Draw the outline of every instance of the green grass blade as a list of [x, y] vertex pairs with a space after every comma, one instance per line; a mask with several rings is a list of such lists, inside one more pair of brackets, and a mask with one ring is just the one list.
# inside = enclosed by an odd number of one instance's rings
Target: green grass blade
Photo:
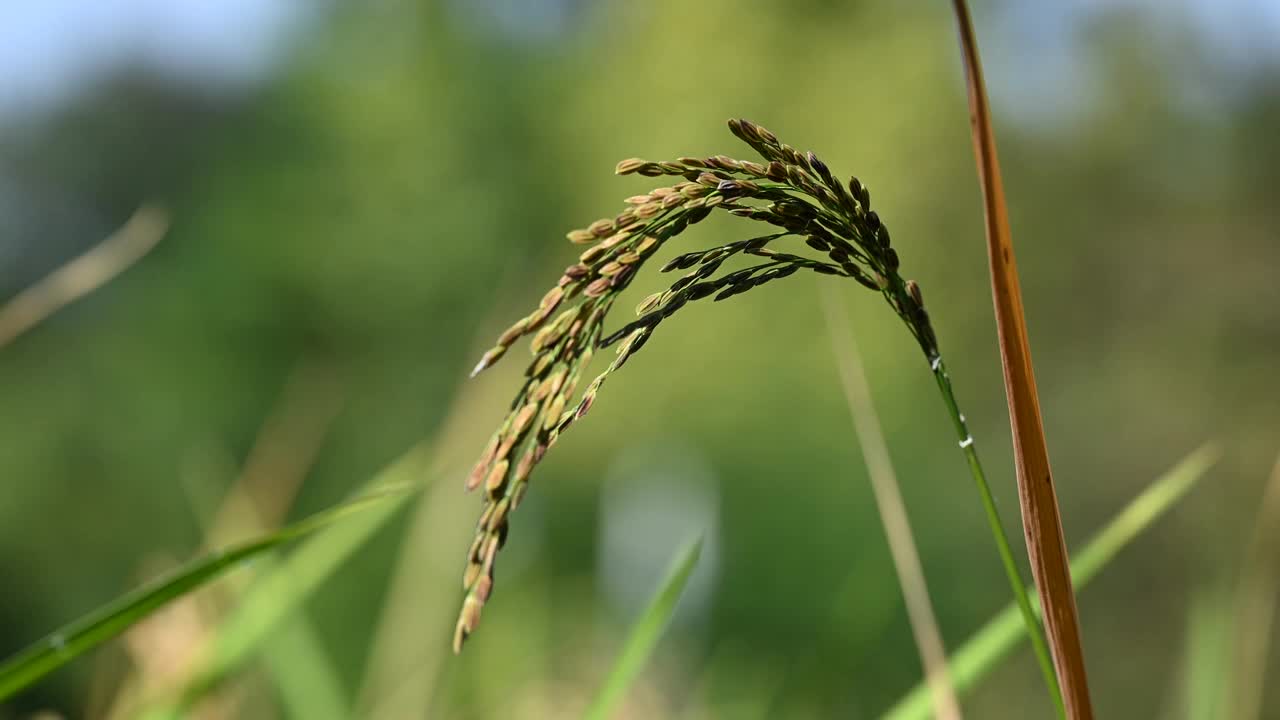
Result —
[[[209, 652], [193, 673], [189, 682], [177, 695], [163, 700], [143, 717], [149, 718], [179, 717], [201, 697], [249, 660], [261, 646], [302, 604], [309, 595], [334, 573], [350, 556], [392, 518], [411, 496], [406, 492], [401, 492], [375, 508], [309, 539], [245, 591], [235, 612], [219, 626]], [[368, 487], [380, 488], [423, 487], [419, 481], [426, 471], [425, 452], [412, 451], [371, 480]]]
[[[1184, 496], [1218, 459], [1219, 449], [1207, 444], [1193, 452], [1134, 499], [1075, 556], [1071, 564], [1075, 588], [1083, 588], [1125, 547]], [[950, 657], [948, 667], [957, 693], [963, 693], [971, 689], [1003, 660], [1026, 637], [1018, 609], [1009, 604]], [[932, 705], [927, 684], [920, 683], [882, 716], [888, 720], [922, 720], [931, 717]], [[1039, 606], [1037, 602], [1033, 609], [1039, 615]]]
[[1219, 717], [1244, 718], [1248, 716], [1222, 714], [1221, 709], [1228, 664], [1228, 640], [1231, 634], [1232, 606], [1228, 592], [1221, 588], [1201, 589], [1192, 596], [1187, 619], [1187, 644], [1184, 660], [1185, 675], [1181, 682], [1183, 695], [1180, 699], [1185, 712], [1173, 716], [1190, 720], [1212, 720]]
[[264, 537], [209, 554], [152, 583], [143, 586], [62, 627], [0, 664], [0, 700], [7, 698], [102, 643], [111, 639], [165, 605], [195, 590], [240, 564], [281, 545], [360, 513], [372, 510], [396, 496], [395, 492], [386, 490], [319, 513]]
[[340, 675], [310, 624], [302, 614], [296, 613], [274, 634], [272, 643], [264, 649], [264, 660], [279, 694], [281, 705], [286, 717], [311, 720], [344, 720], [351, 717], [350, 702], [345, 695]]
[[613, 669], [583, 717], [589, 720], [604, 720], [609, 717], [611, 711], [640, 673], [674, 613], [679, 599], [698, 561], [703, 540], [699, 538], [686, 546], [678, 553], [666, 578], [638, 620], [633, 626]]
[[[304, 612], [296, 612], [263, 649], [263, 665], [278, 696], [283, 717], [319, 720], [343, 720], [352, 716], [339, 671]], [[222, 493], [214, 493], [207, 483], [186, 482], [187, 495], [208, 542], [225, 532], [225, 528], [233, 524], [247, 526], [247, 532], [264, 533], [273, 529], [261, 515], [262, 506], [251, 498], [251, 483], [271, 479], [278, 482], [283, 477], [275, 473], [269, 478], [246, 467], [235, 484]], [[273, 572], [278, 563], [278, 552], [253, 559], [255, 571], [250, 577], [228, 578], [227, 594], [233, 604], [239, 600], [253, 579]], [[292, 479], [298, 483], [306, 471], [300, 462]], [[264, 434], [257, 442], [257, 447], [268, 446], [273, 441]], [[272, 511], [283, 512], [283, 506], [275, 506]]]

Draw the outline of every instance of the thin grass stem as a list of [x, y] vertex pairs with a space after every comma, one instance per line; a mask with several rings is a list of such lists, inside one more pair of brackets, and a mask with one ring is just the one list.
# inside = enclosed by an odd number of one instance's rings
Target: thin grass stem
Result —
[[1066, 718], [1065, 706], [1050, 655], [1026, 589], [1026, 585], [1015, 562], [1011, 547], [978, 455], [975, 442], [957, 402], [948, 371], [940, 355], [935, 355], [929, 362], [938, 387], [956, 430], [960, 447], [963, 452], [983, 505], [990, 529], [1039, 665], [1059, 718]]
[[822, 296], [824, 314], [842, 385], [854, 425], [855, 435], [861, 448], [877, 507], [899, 583], [924, 674], [932, 695], [935, 717], [939, 720], [961, 720], [962, 715], [957, 697], [947, 672], [946, 653], [899, 485], [883, 435], [850, 321], [836, 289], [825, 283]]
[[[1073, 555], [1071, 573], [1077, 590], [1084, 588], [1127, 547], [1183, 499], [1217, 462], [1222, 452], [1214, 444], [1201, 447], [1184, 458], [1174, 467], [1153, 481]], [[1025, 634], [1019, 611], [1010, 603], [961, 645], [949, 658], [949, 674], [956, 689], [962, 696], [971, 691], [1011, 653]], [[928, 720], [932, 711], [929, 687], [922, 681], [880, 717], [884, 720]], [[1038, 617], [1040, 611], [1038, 603], [1032, 607]]]
[[169, 225], [169, 213], [157, 207], [145, 205], [137, 210], [124, 225], [100, 243], [60, 267], [33, 285], [24, 290], [0, 307], [0, 348], [5, 346], [62, 308], [101, 287], [144, 257], [164, 237]]

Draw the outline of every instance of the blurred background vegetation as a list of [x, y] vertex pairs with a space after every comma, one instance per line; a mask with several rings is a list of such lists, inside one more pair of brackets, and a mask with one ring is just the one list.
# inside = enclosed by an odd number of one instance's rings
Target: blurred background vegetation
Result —
[[[627, 626], [684, 538], [702, 531], [709, 542], [675, 623], [627, 704], [625, 717], [875, 717], [919, 680], [921, 671], [823, 327], [815, 277], [780, 283], [728, 303], [696, 307], [664, 327], [541, 468], [514, 525], [486, 622], [459, 659], [447, 653], [477, 498], [462, 495], [461, 479], [515, 392], [522, 362], [506, 363], [463, 388], [467, 371], [496, 334], [534, 305], [575, 252], [562, 238], [652, 182], [611, 175], [619, 158], [748, 152], [723, 128], [726, 117], [749, 117], [867, 183], [911, 275], [919, 280], [1011, 529], [1017, 507], [961, 72], [948, 4], [799, 0], [787, 3], [402, 0], [316, 3], [264, 0], [224, 2], [7, 3], [0, 14], [0, 292], [7, 299], [105, 237], [145, 201], [171, 212], [171, 231], [138, 266], [0, 350], [0, 655], [200, 551], [220, 496], [238, 480], [291, 518], [334, 504], [421, 439], [437, 437], [438, 481], [312, 596], [302, 613], [337, 692], [359, 717], [571, 717], [585, 706]], [[1077, 545], [1157, 475], [1206, 439], [1221, 442], [1225, 459], [1181, 506], [1124, 553], [1078, 600], [1099, 716], [1193, 718], [1203, 673], [1228, 667], [1239, 580], [1280, 429], [1280, 202], [1280, 10], [1263, 0], [977, 4], [1047, 428], [1069, 542]], [[946, 642], [953, 648], [1006, 602], [1008, 590], [941, 404], [911, 338], [878, 298], [844, 284]], [[225, 587], [198, 597], [0, 707], [0, 716], [119, 717], [131, 678], [164, 683], [230, 603]], [[1025, 647], [965, 701], [972, 718], [1043, 717], [1049, 711], [1031, 654]], [[222, 689], [203, 717], [282, 716], [271, 676], [252, 671]], [[698, 227], [699, 247], [734, 239], [742, 226], [720, 221]], [[1280, 680], [1264, 691], [1263, 717], [1280, 716]], [[666, 284], [653, 273], [636, 281], [636, 298]]]

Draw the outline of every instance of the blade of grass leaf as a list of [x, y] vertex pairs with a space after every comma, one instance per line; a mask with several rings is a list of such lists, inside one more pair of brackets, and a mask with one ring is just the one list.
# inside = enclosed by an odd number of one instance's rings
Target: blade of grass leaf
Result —
[[613, 668], [601, 689], [583, 717], [587, 720], [605, 720], [618, 702], [639, 675], [674, 613], [679, 599], [697, 563], [702, 547], [702, 539], [698, 538], [678, 552], [667, 576], [638, 620], [633, 626]]
[[1169, 703], [1175, 710], [1164, 716], [1184, 720], [1213, 720], [1217, 718], [1245, 719], [1241, 716], [1221, 713], [1228, 670], [1228, 645], [1232, 622], [1230, 615], [1230, 591], [1226, 582], [1218, 581], [1196, 590], [1192, 596], [1187, 610], [1185, 647], [1183, 652], [1181, 677], [1178, 678], [1179, 692], [1170, 693]]
[[[342, 404], [340, 389], [326, 367], [311, 359], [299, 363], [287, 378], [280, 397], [264, 423], [238, 477], [218, 503], [202, 496], [193, 485], [188, 493], [196, 516], [201, 519], [207, 545], [212, 546], [237, 528], [256, 534], [268, 532], [281, 523], [306, 477]], [[340, 675], [305, 613], [298, 610], [286, 621], [262, 650], [265, 668], [278, 693], [283, 708], [290, 717], [340, 720], [351, 716]], [[278, 565], [276, 555], [259, 559], [255, 575], [231, 578], [231, 597], [241, 598], [253, 578], [271, 574]], [[178, 677], [172, 684], [182, 684], [186, 678]]]
[[[395, 505], [361, 523], [351, 523], [305, 542], [273, 572], [264, 575], [244, 597], [239, 610], [220, 626], [214, 645], [192, 674], [190, 682], [178, 694], [158, 699], [143, 717], [150, 718], [169, 718], [178, 716], [252, 657], [260, 645], [287, 616], [294, 611], [357, 549], [391, 518], [411, 497], [405, 493]], [[439, 477], [452, 471], [452, 448], [460, 443], [459, 437], [473, 430], [473, 415], [466, 410], [476, 406], [473, 386], [467, 385], [453, 399], [433, 437], [416, 445], [366, 483], [357, 493], [411, 483], [422, 489]]]
[[[1216, 462], [1221, 452], [1216, 446], [1209, 444], [1195, 450], [1136, 497], [1077, 553], [1070, 569], [1078, 588], [1083, 588], [1127, 546], [1189, 492], [1196, 483]], [[952, 681], [957, 691], [962, 694], [971, 689], [1013, 651], [1026, 636], [1016, 607], [1010, 604], [988, 622], [951, 656], [949, 666]], [[920, 683], [883, 715], [886, 720], [923, 720], [930, 717], [931, 702], [927, 685]]]
[[966, 73], [972, 133], [984, 201], [988, 255], [1001, 356], [1012, 427], [1016, 468], [1025, 537], [1033, 574], [1045, 613], [1045, 628], [1058, 676], [1066, 712], [1072, 720], [1093, 718], [1076, 608], [1057, 499], [1052, 478], [1036, 386], [1002, 180], [983, 76], [970, 14], [965, 0], [953, 0]]
[[[292, 612], [380, 528], [384, 526], [406, 503], [413, 493], [401, 490], [375, 508], [309, 539], [282, 561], [274, 571], [264, 575], [247, 590], [236, 610], [219, 628], [204, 660], [198, 663], [188, 684], [177, 696], [162, 699], [145, 717], [178, 717], [206, 692], [219, 684], [244, 663]], [[419, 446], [373, 478], [364, 492], [378, 492], [379, 487], [423, 489], [421, 479], [427, 471], [426, 448]]]
[[[276, 571], [263, 576], [245, 597], [239, 611], [220, 627], [214, 648], [192, 676], [191, 682], [179, 695], [159, 699], [146, 714], [145, 718], [175, 718], [248, 660], [261, 643], [286, 616], [295, 609], [341, 565], [343, 561], [390, 519], [410, 498], [406, 494], [397, 505], [362, 524], [349, 523], [343, 534], [331, 532], [304, 542]], [[473, 431], [477, 421], [470, 408], [481, 407], [473, 385], [464, 385], [442, 416], [444, 420], [431, 439], [419, 443], [366, 483], [360, 492], [405, 483], [415, 483], [424, 490], [437, 478], [454, 471], [453, 447], [464, 444], [460, 438]]]
[[1226, 717], [1242, 720], [1261, 718], [1263, 696], [1266, 685], [1266, 669], [1269, 644], [1275, 619], [1277, 592], [1280, 587], [1280, 572], [1276, 560], [1280, 547], [1280, 459], [1277, 459], [1260, 504], [1252, 540], [1249, 545], [1236, 601], [1237, 606], [1232, 616], [1235, 625], [1230, 677], [1231, 689], [1226, 694], [1230, 707]]
[[168, 603], [200, 587], [240, 564], [284, 544], [327, 527], [341, 528], [340, 520], [351, 520], [362, 514], [376, 510], [407, 494], [404, 489], [385, 488], [380, 491], [319, 513], [264, 537], [213, 553], [184, 566], [172, 574], [128, 593], [57, 630], [0, 664], [0, 700], [5, 699], [93, 648], [114, 637]]
[[295, 610], [274, 635], [270, 647], [264, 650], [265, 660], [287, 716], [312, 720], [345, 720], [352, 717], [340, 674], [305, 613]]
[[958, 720], [963, 716], [947, 673], [946, 654], [907, 514], [878, 418], [848, 316], [834, 286], [823, 284], [823, 310], [842, 385], [854, 424], [855, 435], [861, 447], [881, 521], [902, 592], [909, 620], [926, 680], [934, 702], [936, 716], [941, 720]]

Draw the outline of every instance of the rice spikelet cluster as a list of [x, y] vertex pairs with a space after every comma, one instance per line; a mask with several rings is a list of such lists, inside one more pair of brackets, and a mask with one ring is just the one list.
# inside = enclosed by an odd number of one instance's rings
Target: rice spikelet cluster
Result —
[[[846, 277], [882, 294], [908, 327], [931, 362], [938, 357], [935, 337], [917, 284], [902, 279], [888, 230], [871, 206], [869, 190], [855, 177], [842, 184], [820, 158], [780, 142], [770, 131], [745, 120], [729, 120], [729, 130], [758, 153], [762, 161], [740, 160], [721, 155], [656, 162], [633, 158], [618, 163], [617, 174], [667, 178], [672, 183], [626, 199], [624, 211], [567, 234], [569, 242], [587, 246], [534, 311], [508, 328], [475, 367], [472, 377], [495, 364], [521, 338], [528, 337], [533, 356], [507, 416], [488, 443], [466, 481], [467, 490], [483, 489], [483, 506], [463, 577], [465, 596], [452, 643], [456, 653], [476, 627], [493, 588], [495, 560], [507, 536], [510, 518], [526, 494], [531, 473], [564, 431], [589, 411], [605, 381], [646, 344], [658, 325], [690, 302], [709, 298], [716, 302], [802, 271]], [[711, 248], [677, 255], [661, 271], [686, 271], [665, 290], [646, 297], [635, 310], [639, 318], [607, 333], [603, 324], [618, 295], [630, 285], [640, 267], [669, 241], [718, 210], [769, 226], [769, 233]], [[596, 351], [617, 344], [614, 360], [577, 395], [578, 387]], [[734, 255], [761, 258], [755, 265], [717, 275], [723, 263]], [[810, 251], [809, 256], [774, 249], [786, 238], [798, 239], [796, 251]]]

